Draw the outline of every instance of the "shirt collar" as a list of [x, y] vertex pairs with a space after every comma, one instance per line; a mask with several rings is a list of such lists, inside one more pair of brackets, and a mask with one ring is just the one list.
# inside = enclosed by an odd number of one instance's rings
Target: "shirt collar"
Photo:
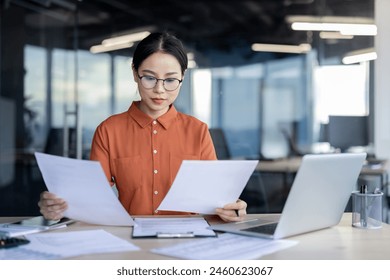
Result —
[[[129, 115], [143, 128], [149, 125], [153, 120], [153, 118], [152, 118], [143, 112], [138, 108], [140, 101], [134, 101], [130, 107], [128, 111]], [[175, 119], [177, 115], [177, 111], [174, 106], [173, 103], [168, 111], [168, 112], [163, 115], [156, 120], [166, 129], [168, 129]]]
[[166, 129], [170, 129], [169, 128], [171, 125], [175, 120], [177, 116], [177, 111], [173, 104], [172, 104], [169, 109], [168, 112], [163, 115], [156, 120]]

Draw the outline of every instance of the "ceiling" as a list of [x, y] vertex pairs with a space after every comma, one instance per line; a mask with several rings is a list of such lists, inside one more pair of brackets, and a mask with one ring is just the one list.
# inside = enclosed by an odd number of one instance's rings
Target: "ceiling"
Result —
[[[310, 43], [318, 50], [322, 59], [329, 57], [338, 56], [342, 53], [356, 49], [372, 47], [373, 43], [373, 37], [356, 36], [351, 40], [325, 40], [319, 39], [317, 32], [292, 31], [285, 19], [287, 15], [351, 16], [373, 18], [374, 10], [374, 0], [162, 0], [84, 0], [80, 1], [66, 0], [9, 0], [7, 4], [26, 7], [30, 12], [30, 16], [25, 18], [29, 26], [39, 25], [42, 29], [42, 20], [37, 21], [37, 10], [44, 12], [49, 16], [45, 23], [45, 28], [52, 29], [61, 23], [65, 28], [63, 36], [67, 36], [70, 48], [76, 42], [79, 48], [88, 49], [93, 45], [99, 44], [103, 39], [135, 30], [167, 30], [179, 37], [188, 49], [194, 52], [199, 66], [219, 66], [250, 63], [283, 57], [287, 54], [265, 53], [256, 53], [251, 50], [251, 43], [295, 44]], [[119, 51], [126, 55], [131, 55], [132, 49]], [[76, 21], [78, 29], [74, 28]], [[78, 16], [75, 20], [76, 10]]]

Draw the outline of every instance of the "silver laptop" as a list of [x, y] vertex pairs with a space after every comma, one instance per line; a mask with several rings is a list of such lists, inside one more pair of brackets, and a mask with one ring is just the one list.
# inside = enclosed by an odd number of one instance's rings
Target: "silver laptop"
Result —
[[278, 239], [313, 231], [333, 226], [339, 223], [343, 214], [352, 191], [356, 189], [357, 180], [366, 157], [366, 153], [351, 154], [344, 153], [340, 154], [304, 155], [302, 161], [291, 188], [278, 222], [272, 221], [266, 221], [262, 219], [216, 225], [209, 227], [213, 230], [266, 238]]

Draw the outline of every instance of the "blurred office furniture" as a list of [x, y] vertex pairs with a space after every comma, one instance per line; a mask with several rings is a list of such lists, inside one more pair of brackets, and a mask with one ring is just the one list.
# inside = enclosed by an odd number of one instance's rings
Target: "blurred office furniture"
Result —
[[9, 184], [13, 181], [15, 172], [15, 109], [15, 105], [13, 100], [7, 99], [0, 96], [0, 188]]
[[292, 121], [294, 122], [279, 124], [280, 130], [286, 141], [288, 145], [289, 152], [287, 157], [296, 157], [302, 156], [306, 154], [317, 154], [334, 153], [335, 151], [334, 147], [331, 146], [328, 141], [328, 129], [327, 124], [321, 124], [319, 134], [319, 141], [317, 142], [305, 145], [298, 145], [297, 136], [298, 135], [299, 123], [298, 121]]
[[[267, 213], [269, 209], [268, 206], [268, 201], [266, 193], [262, 179], [260, 173], [255, 171], [250, 178], [240, 198], [247, 202], [248, 206], [247, 211], [249, 213]], [[224, 131], [220, 128], [210, 128], [209, 131], [214, 144], [218, 160], [232, 160], [232, 159], [228, 144]]]
[[320, 125], [318, 141], [321, 142], [329, 142], [329, 127], [328, 123], [321, 123]]
[[328, 133], [328, 137], [330, 145], [341, 150], [343, 152], [347, 150], [352, 147], [360, 146], [363, 147], [368, 146], [369, 142], [368, 135], [368, 116], [343, 116], [329, 115]]
[[[48, 133], [47, 140], [44, 150], [45, 153], [54, 155], [63, 156], [67, 153], [68, 157], [75, 158], [76, 156], [76, 128], [69, 128], [68, 132], [68, 146], [65, 145], [65, 137], [63, 128], [51, 128]], [[68, 151], [64, 150], [68, 147]]]
[[299, 149], [296, 142], [295, 129], [294, 129], [290, 132], [285, 128], [281, 128], [281, 132], [286, 140], [288, 144], [288, 150], [289, 148], [288, 157], [295, 156], [303, 156], [305, 153]]
[[210, 128], [209, 131], [214, 144], [215, 149], [217, 156], [218, 159], [221, 160], [227, 159], [231, 159], [231, 156], [227, 141], [224, 132], [221, 128]]

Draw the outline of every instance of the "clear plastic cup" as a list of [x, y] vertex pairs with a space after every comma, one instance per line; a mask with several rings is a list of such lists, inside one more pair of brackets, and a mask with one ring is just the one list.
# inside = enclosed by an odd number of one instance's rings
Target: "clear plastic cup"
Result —
[[357, 191], [352, 193], [352, 226], [360, 228], [373, 229], [382, 228], [382, 202], [383, 194], [382, 192], [368, 193], [361, 193]]

